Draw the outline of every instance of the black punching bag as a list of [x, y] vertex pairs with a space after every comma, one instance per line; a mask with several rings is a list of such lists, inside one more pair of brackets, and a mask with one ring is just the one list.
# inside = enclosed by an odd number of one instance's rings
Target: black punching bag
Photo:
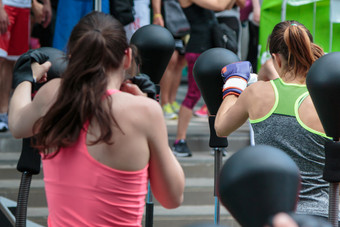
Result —
[[210, 116], [209, 117], [210, 137], [209, 146], [215, 148], [226, 147], [228, 146], [228, 142], [226, 137], [217, 137], [216, 133], [214, 128], [215, 116], [221, 104], [222, 100], [222, 94], [223, 80], [221, 76], [221, 69], [226, 65], [239, 61], [239, 59], [237, 55], [231, 51], [224, 48], [213, 48], [204, 52], [199, 56], [194, 65], [193, 70], [193, 75], [196, 82], [198, 86], [209, 111]]
[[140, 72], [145, 74], [149, 76], [152, 81], [156, 84], [158, 84], [163, 74], [174, 51], [175, 47], [175, 43], [174, 39], [172, 35], [167, 29], [163, 27], [158, 25], [150, 24], [140, 28], [135, 32], [131, 38], [130, 43], [136, 46], [138, 50], [138, 56], [141, 62], [136, 62], [139, 66]]
[[285, 153], [281, 150], [267, 145], [257, 145], [255, 146], [249, 146], [238, 151], [227, 160], [222, 168], [220, 175], [218, 185], [219, 197], [221, 202], [242, 227], [263, 227], [267, 222], [270, 217], [279, 212], [293, 212], [295, 209], [300, 186], [300, 176], [298, 167], [292, 159]]
[[59, 78], [61, 75], [65, 70], [67, 66], [67, 58], [65, 53], [55, 48], [49, 47], [42, 47], [38, 49], [38, 50], [49, 56], [49, 60], [52, 64], [47, 74], [48, 74], [48, 80], [56, 78]]
[[330, 183], [329, 190], [329, 219], [333, 226], [338, 226], [339, 208], [338, 202], [339, 198], [340, 166], [340, 144], [339, 140], [340, 136], [340, 107], [339, 103], [340, 91], [340, 52], [332, 52], [321, 57], [313, 63], [307, 74], [306, 80], [306, 84], [312, 100], [327, 136], [332, 137], [334, 141], [328, 141], [325, 145], [325, 165], [323, 171], [323, 179]]
[[[48, 72], [47, 73], [47, 81], [49, 81], [55, 78], [57, 78], [61, 77], [61, 75], [65, 70], [67, 66], [68, 62], [66, 55], [64, 52], [58, 49], [51, 47], [42, 47], [37, 49], [42, 52], [48, 56], [49, 60], [52, 64]], [[34, 84], [34, 90], [37, 90], [41, 88], [45, 83], [36, 83], [38, 84]]]
[[333, 52], [323, 56], [314, 62], [307, 74], [306, 80], [306, 84], [311, 97], [326, 134], [327, 136], [335, 138], [340, 138], [340, 107], [339, 103], [340, 93], [340, 52]]
[[202, 53], [198, 58], [195, 63], [193, 70], [193, 75], [196, 82], [201, 92], [203, 98], [211, 115], [216, 115], [222, 101], [222, 94], [223, 80], [221, 76], [221, 69], [226, 65], [236, 62], [240, 61], [237, 55], [231, 51], [223, 48], [212, 48]]

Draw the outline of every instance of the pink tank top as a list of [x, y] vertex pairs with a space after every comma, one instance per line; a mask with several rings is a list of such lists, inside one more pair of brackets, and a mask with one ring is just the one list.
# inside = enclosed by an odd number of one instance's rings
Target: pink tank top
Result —
[[[113, 169], [100, 163], [91, 156], [88, 152], [86, 144], [86, 132], [89, 124], [87, 123], [84, 128], [80, 133], [78, 140], [73, 146], [61, 148], [55, 157], [49, 158], [43, 158], [43, 167], [45, 187], [46, 194], [49, 212], [48, 226], [58, 227], [61, 226], [141, 226], [142, 217], [144, 212], [145, 196], [147, 192], [148, 172], [148, 165], [140, 171], [124, 171]], [[109, 95], [116, 93], [119, 90], [108, 90]]]

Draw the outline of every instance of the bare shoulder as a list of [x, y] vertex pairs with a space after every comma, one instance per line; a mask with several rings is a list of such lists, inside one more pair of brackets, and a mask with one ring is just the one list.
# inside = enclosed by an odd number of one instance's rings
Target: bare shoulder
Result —
[[257, 119], [266, 115], [270, 110], [273, 106], [275, 102], [275, 97], [273, 87], [272, 87], [270, 82], [268, 81], [259, 81], [255, 83], [246, 88], [242, 94], [241, 94], [240, 98], [242, 97], [248, 108], [248, 111], [250, 119]]
[[298, 112], [300, 119], [305, 125], [319, 132], [325, 133], [324, 132], [324, 130], [316, 110], [312, 100], [310, 96], [307, 96], [303, 101], [300, 106]]
[[112, 96], [112, 108], [113, 114], [118, 123], [120, 128], [125, 132], [130, 132], [134, 134], [142, 134], [146, 136], [152, 135], [159, 130], [156, 128], [166, 124], [163, 115], [162, 110], [158, 102], [150, 98], [142, 96], [135, 96], [125, 92], [121, 92]]
[[269, 81], [259, 81], [257, 82], [252, 84], [246, 88], [242, 94], [244, 93], [246, 95], [250, 97], [257, 98], [268, 94], [269, 93], [273, 92], [273, 89]]
[[151, 118], [151, 119], [160, 115], [162, 116], [162, 111], [160, 106], [158, 102], [150, 98], [142, 96], [138, 96], [132, 95], [128, 93], [122, 92], [120, 92], [118, 96], [114, 98], [113, 107], [113, 108], [117, 110], [117, 105], [114, 105], [119, 103], [119, 111], [121, 111], [125, 113], [130, 113], [134, 115], [139, 114], [137, 115], [144, 118], [142, 119], [147, 119]]

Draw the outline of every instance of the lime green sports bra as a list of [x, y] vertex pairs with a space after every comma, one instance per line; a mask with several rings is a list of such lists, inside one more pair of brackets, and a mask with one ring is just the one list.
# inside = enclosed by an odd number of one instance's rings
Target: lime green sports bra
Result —
[[298, 109], [301, 104], [305, 98], [309, 95], [306, 85], [296, 84], [285, 83], [281, 78], [277, 78], [279, 79], [271, 80], [270, 82], [274, 90], [275, 96], [275, 102], [273, 108], [263, 117], [256, 119], [249, 119], [250, 123], [257, 123], [265, 120], [271, 116], [272, 114], [276, 114], [295, 117], [301, 126], [307, 130], [313, 133], [318, 134], [324, 137], [328, 137], [323, 133], [319, 132], [306, 126], [301, 120], [298, 114]]

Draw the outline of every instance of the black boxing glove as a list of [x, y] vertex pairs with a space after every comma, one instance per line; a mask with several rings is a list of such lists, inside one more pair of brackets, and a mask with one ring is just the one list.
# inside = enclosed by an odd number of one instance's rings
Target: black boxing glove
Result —
[[131, 82], [137, 85], [143, 93], [147, 93], [148, 97], [154, 99], [156, 99], [156, 93], [157, 95], [156, 88], [155, 84], [151, 81], [150, 77], [145, 74], [139, 74], [135, 76], [131, 79]]
[[16, 62], [13, 71], [13, 75], [12, 88], [14, 89], [21, 83], [25, 81], [28, 81], [34, 84], [36, 82], [32, 72], [31, 64], [35, 62], [42, 64], [47, 61], [50, 58], [39, 50], [29, 50], [29, 51], [21, 55], [17, 61]]

